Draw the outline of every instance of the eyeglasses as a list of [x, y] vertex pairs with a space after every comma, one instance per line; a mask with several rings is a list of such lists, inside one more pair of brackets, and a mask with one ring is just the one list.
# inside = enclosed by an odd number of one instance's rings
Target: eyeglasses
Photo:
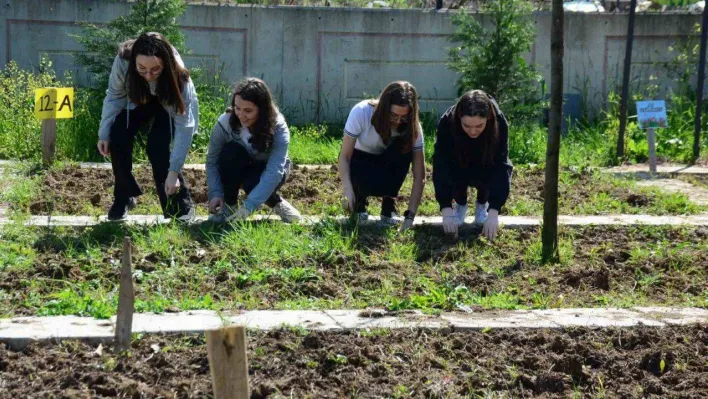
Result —
[[399, 115], [393, 112], [390, 112], [390, 118], [392, 122], [399, 123], [406, 123], [410, 121], [411, 117], [410, 115], [402, 116]]
[[147, 70], [142, 70], [138, 69], [137, 71], [139, 75], [144, 76], [152, 75], [156, 75], [162, 72], [163, 68], [162, 66]]

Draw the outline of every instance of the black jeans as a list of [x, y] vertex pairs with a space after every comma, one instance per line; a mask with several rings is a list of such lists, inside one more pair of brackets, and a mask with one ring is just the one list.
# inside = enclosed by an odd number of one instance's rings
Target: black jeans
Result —
[[[172, 121], [168, 113], [159, 102], [153, 101], [147, 104], [141, 105], [130, 111], [123, 110], [116, 118], [111, 127], [110, 136], [110, 149], [112, 166], [115, 180], [114, 193], [115, 199], [124, 201], [131, 197], [136, 197], [143, 194], [132, 172], [133, 163], [132, 158], [135, 139], [141, 127], [152, 120], [152, 125], [147, 135], [146, 150], [152, 169], [156, 191], [165, 217], [181, 216], [187, 213], [193, 206], [190, 194], [181, 171], [179, 175], [180, 189], [175, 195], [167, 196], [165, 192], [165, 183], [169, 170]], [[126, 112], [130, 112], [128, 125], [128, 116]]]
[[[239, 190], [241, 186], [248, 195], [259, 183], [267, 163], [264, 161], [258, 161], [252, 160], [246, 149], [240, 144], [231, 142], [226, 144], [222, 149], [218, 159], [218, 167], [224, 193], [224, 203], [232, 207], [237, 204]], [[265, 202], [266, 205], [272, 208], [282, 201], [277, 191], [284, 183], [288, 177], [290, 172], [290, 161], [288, 158], [285, 169], [286, 171], [281, 181], [270, 196]]]
[[476, 199], [477, 203], [484, 204], [488, 202], [490, 192], [488, 182], [480, 179], [475, 179], [473, 178], [468, 180], [467, 184], [458, 184], [455, 189], [454, 194], [453, 193], [455, 202], [459, 205], [466, 205], [467, 201], [468, 187], [472, 187], [476, 189], [477, 193]]
[[383, 197], [382, 206], [382, 215], [391, 216], [391, 212], [396, 210], [393, 198], [397, 197], [401, 187], [409, 171], [413, 155], [412, 151], [405, 153], [400, 152], [398, 144], [395, 140], [382, 154], [376, 155], [355, 149], [350, 164], [350, 176], [355, 196], [355, 212], [365, 212], [368, 204], [368, 196]]

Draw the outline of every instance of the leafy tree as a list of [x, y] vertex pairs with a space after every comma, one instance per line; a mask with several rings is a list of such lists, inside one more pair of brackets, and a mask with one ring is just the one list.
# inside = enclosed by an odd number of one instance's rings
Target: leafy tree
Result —
[[533, 6], [527, 0], [490, 0], [482, 5], [483, 14], [491, 19], [492, 28], [484, 27], [472, 14], [465, 12], [453, 15], [452, 20], [457, 29], [450, 40], [458, 45], [449, 49], [448, 67], [461, 75], [457, 83], [459, 94], [471, 89], [482, 89], [496, 98], [505, 112], [517, 116], [537, 115], [538, 109], [540, 75], [532, 65], [527, 64], [522, 55], [530, 51], [536, 37], [535, 23], [532, 16]]
[[118, 45], [127, 39], [134, 38], [145, 32], [156, 31], [162, 33], [180, 53], [185, 53], [185, 36], [180, 30], [177, 20], [184, 13], [186, 5], [182, 0], [137, 0], [132, 5], [128, 14], [119, 17], [108, 23], [105, 27], [87, 23], [81, 23], [83, 30], [82, 35], [72, 35], [79, 43], [83, 45], [86, 52], [77, 54], [76, 59], [77, 63], [85, 67], [93, 75], [95, 86], [104, 87], [107, 83], [113, 61], [117, 53]]

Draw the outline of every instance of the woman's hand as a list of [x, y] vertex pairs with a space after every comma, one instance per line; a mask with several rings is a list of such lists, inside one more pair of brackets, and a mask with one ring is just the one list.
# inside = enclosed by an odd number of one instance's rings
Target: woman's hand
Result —
[[223, 210], [224, 202], [223, 197], [214, 197], [209, 203], [209, 211], [211, 214], [215, 214], [219, 212], [222, 208]]
[[102, 156], [106, 157], [110, 155], [110, 150], [109, 146], [110, 142], [109, 140], [99, 140], [97, 144], [98, 151], [99, 151]]
[[447, 207], [442, 209], [442, 225], [444, 233], [452, 236], [457, 237], [458, 233], [458, 219], [456, 214], [451, 207]]
[[490, 209], [488, 212], [488, 216], [486, 221], [483, 226], [482, 233], [488, 240], [493, 241], [497, 234], [499, 225], [498, 216], [498, 210], [494, 209]]
[[179, 181], [177, 172], [169, 171], [167, 178], [165, 182], [165, 191], [167, 195], [174, 195], [178, 191], [180, 187], [180, 183]]

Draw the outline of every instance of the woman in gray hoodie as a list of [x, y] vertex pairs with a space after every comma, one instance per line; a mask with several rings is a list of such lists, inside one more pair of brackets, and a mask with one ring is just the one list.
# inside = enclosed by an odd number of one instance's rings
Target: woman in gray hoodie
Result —
[[[98, 150], [104, 156], [110, 156], [115, 180], [113, 204], [108, 213], [108, 220], [119, 220], [125, 218], [129, 209], [135, 207], [135, 197], [143, 194], [132, 173], [132, 155], [135, 138], [141, 127], [149, 125], [150, 129], [147, 135], [146, 151], [151, 164], [156, 189], [165, 217], [173, 217], [186, 222], [194, 219], [194, 209], [189, 191], [184, 182], [182, 168], [191, 145], [192, 137], [198, 126], [198, 102], [193, 82], [178, 53], [161, 33], [149, 32], [122, 44], [113, 64], [103, 105], [102, 117], [99, 130]], [[169, 145], [173, 142], [172, 151]]]
[[[231, 106], [219, 118], [211, 134], [206, 163], [210, 218], [212, 222], [221, 223], [236, 219], [245, 219], [264, 203], [286, 222], [295, 222], [301, 220], [301, 214], [289, 203], [280, 197], [277, 192], [289, 175], [291, 164], [288, 154], [290, 135], [288, 127], [283, 116], [279, 112], [272, 98], [271, 92], [262, 80], [255, 78], [246, 78], [237, 84], [231, 98]], [[241, 207], [237, 207], [238, 192], [242, 187], [247, 195]]]

